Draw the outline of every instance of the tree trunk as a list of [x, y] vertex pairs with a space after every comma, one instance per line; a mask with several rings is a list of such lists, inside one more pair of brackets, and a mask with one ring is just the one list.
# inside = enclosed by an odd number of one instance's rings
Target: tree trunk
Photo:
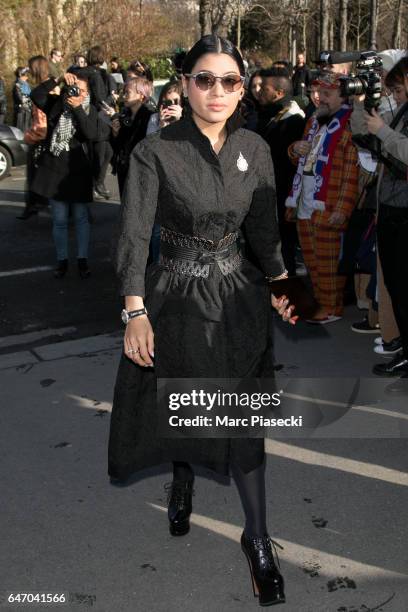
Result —
[[392, 44], [392, 49], [397, 49], [402, 47], [401, 35], [402, 13], [403, 8], [404, 0], [397, 0], [395, 16], [393, 29]]
[[339, 14], [340, 20], [340, 51], [347, 51], [347, 44], [348, 22], [348, 0], [340, 0], [340, 16]]
[[241, 42], [241, 0], [238, 0], [237, 11], [237, 46], [238, 50], [240, 50]]
[[369, 50], [377, 50], [377, 36], [378, 14], [378, 10], [379, 6], [378, 4], [378, 0], [370, 0], [370, 18], [369, 41]]
[[303, 16], [302, 21], [302, 38], [301, 49], [304, 53], [307, 49], [307, 17], [306, 12]]
[[201, 37], [208, 34], [212, 33], [211, 7], [211, 0], [200, 0], [199, 9], [199, 21], [201, 32]]
[[334, 30], [334, 23], [333, 19], [330, 18], [329, 21], [329, 48], [331, 49], [335, 49]]
[[320, 50], [327, 50], [329, 47], [329, 0], [320, 0], [320, 45]]
[[296, 64], [297, 56], [297, 34], [296, 25], [292, 23], [292, 32], [293, 30], [292, 39], [292, 57], [291, 61], [293, 66], [297, 65]]
[[356, 50], [360, 50], [361, 27], [361, 0], [358, 0], [357, 5], [357, 23], [356, 32], [357, 30], [356, 37]]

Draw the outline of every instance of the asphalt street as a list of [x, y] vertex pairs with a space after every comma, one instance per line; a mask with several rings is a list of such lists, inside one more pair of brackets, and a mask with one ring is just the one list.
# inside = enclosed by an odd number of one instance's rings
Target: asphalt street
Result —
[[[12, 176], [0, 183], [0, 310], [1, 500], [0, 610], [94, 610], [98, 612], [249, 612], [260, 607], [253, 595], [247, 564], [238, 544], [244, 519], [234, 482], [197, 468], [190, 534], [178, 539], [168, 533], [164, 484], [171, 480], [170, 465], [145, 471], [126, 488], [111, 487], [107, 475], [107, 445], [113, 388], [121, 347], [123, 330], [119, 319], [120, 305], [110, 258], [113, 229], [118, 210], [117, 191], [111, 201], [92, 204], [91, 278], [79, 280], [74, 265], [74, 235], [71, 241], [72, 267], [63, 282], [53, 279], [54, 254], [50, 216], [45, 212], [25, 222], [15, 218], [23, 208], [24, 172], [14, 169]], [[371, 400], [355, 399], [338, 429], [330, 425], [301, 438], [268, 438], [266, 479], [268, 523], [271, 536], [284, 547], [278, 554], [286, 584], [287, 603], [280, 609], [292, 612], [403, 612], [408, 610], [408, 567], [406, 510], [408, 506], [407, 409], [405, 400], [382, 400], [370, 369], [379, 358], [373, 353], [373, 336], [352, 333], [349, 325], [362, 315], [351, 305], [341, 321], [319, 328], [302, 323], [293, 328], [276, 321], [276, 359], [282, 388], [291, 380], [319, 378], [345, 387], [361, 376]], [[63, 603], [10, 603], [10, 594], [65, 594]]]

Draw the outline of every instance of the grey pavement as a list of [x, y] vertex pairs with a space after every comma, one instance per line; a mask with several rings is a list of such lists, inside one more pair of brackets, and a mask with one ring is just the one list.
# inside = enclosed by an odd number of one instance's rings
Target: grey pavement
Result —
[[[0, 609], [71, 610], [91, 609], [100, 612], [252, 611], [260, 607], [253, 595], [247, 564], [238, 544], [244, 518], [234, 483], [198, 469], [191, 533], [179, 539], [169, 536], [163, 485], [171, 479], [170, 465], [142, 472], [134, 483], [124, 488], [111, 487], [107, 475], [107, 446], [112, 393], [120, 351], [121, 329], [87, 338], [49, 342], [46, 333], [41, 344], [37, 338], [8, 337], [9, 353], [3, 348], [0, 358], [2, 509], [1, 514]], [[406, 407], [388, 411], [352, 411], [352, 427], [377, 433], [371, 439], [354, 438], [352, 430], [340, 439], [267, 439], [268, 460], [266, 473], [268, 523], [271, 536], [285, 548], [279, 553], [286, 584], [286, 612], [405, 612], [408, 608], [407, 498], [408, 478], [406, 440], [393, 433], [385, 439], [378, 437], [378, 431], [393, 431], [390, 425], [406, 419]], [[281, 381], [295, 377], [368, 377], [376, 356], [372, 351], [373, 337], [351, 333], [348, 325], [360, 315], [354, 307], [349, 307], [343, 320], [326, 327], [276, 325], [276, 355]], [[9, 593], [65, 593], [66, 604], [9, 604]]]

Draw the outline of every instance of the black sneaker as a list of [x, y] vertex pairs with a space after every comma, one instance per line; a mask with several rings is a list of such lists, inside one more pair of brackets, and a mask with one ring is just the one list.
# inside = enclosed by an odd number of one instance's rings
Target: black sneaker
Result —
[[372, 372], [379, 376], [401, 376], [408, 373], [408, 360], [401, 351], [390, 361], [386, 363], [378, 364], [374, 365]]
[[362, 321], [354, 323], [351, 326], [351, 330], [358, 333], [365, 333], [380, 334], [381, 332], [379, 324], [372, 326], [369, 324], [368, 317], [365, 317]]
[[391, 355], [397, 353], [401, 350], [402, 346], [402, 342], [401, 337], [397, 337], [389, 342], [384, 342], [374, 347], [374, 351], [378, 354], [385, 355]]

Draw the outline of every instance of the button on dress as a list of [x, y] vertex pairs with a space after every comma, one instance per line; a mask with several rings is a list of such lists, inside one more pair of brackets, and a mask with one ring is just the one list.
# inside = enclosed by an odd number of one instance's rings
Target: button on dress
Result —
[[[133, 149], [120, 215], [116, 254], [116, 266], [121, 295], [143, 296], [155, 336], [154, 369], [137, 366], [122, 353], [115, 386], [109, 438], [109, 475], [122, 480], [139, 470], [175, 460], [198, 464], [222, 474], [228, 474], [230, 463], [235, 461], [245, 473], [257, 468], [264, 460], [264, 440], [260, 438], [165, 439], [157, 436], [156, 377], [174, 378], [216, 378], [273, 377], [272, 314], [269, 289], [264, 276], [278, 276], [284, 272], [277, 219], [273, 168], [269, 148], [259, 135], [227, 124], [228, 136], [218, 155], [214, 151], [208, 138], [199, 129], [190, 115], [143, 140]], [[211, 265], [208, 277], [197, 277], [171, 269], [163, 262], [146, 267], [151, 233], [154, 222], [178, 234], [198, 237], [218, 243], [223, 237], [233, 232], [242, 232], [259, 262], [260, 269], [244, 258], [235, 269], [223, 274], [218, 265]]]

